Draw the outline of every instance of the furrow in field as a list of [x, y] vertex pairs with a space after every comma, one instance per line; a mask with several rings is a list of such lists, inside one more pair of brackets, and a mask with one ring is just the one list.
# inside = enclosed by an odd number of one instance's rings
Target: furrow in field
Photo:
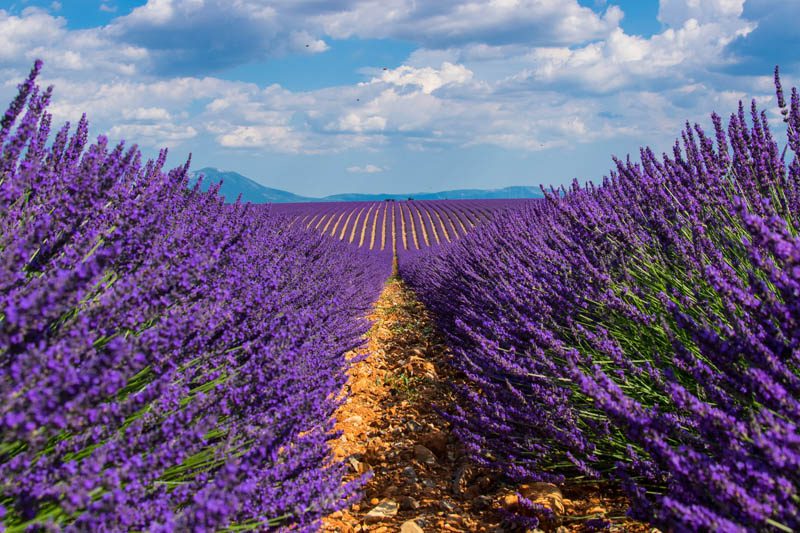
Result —
[[334, 211], [329, 213], [328, 214], [328, 218], [324, 226], [321, 230], [322, 234], [327, 234], [329, 228], [331, 224], [336, 216], [337, 213]]
[[434, 218], [431, 214], [431, 207], [426, 205], [424, 209], [424, 213], [426, 218], [427, 224], [431, 229], [433, 240], [435, 244], [441, 244], [442, 240], [439, 235], [439, 231], [436, 225]]
[[[403, 250], [409, 250], [408, 244], [408, 240], [406, 234], [406, 226], [402, 211], [402, 207], [398, 203], [397, 207], [400, 212], [397, 217], [399, 219], [400, 231], [400, 235], [402, 239]], [[394, 230], [397, 231], [397, 229]]]
[[476, 219], [480, 222], [484, 221], [489, 219], [491, 215], [491, 212], [479, 206], [469, 206], [468, 208], [471, 212], [475, 214]]
[[465, 222], [465, 219], [462, 219], [458, 212], [454, 207], [446, 206], [445, 208], [452, 223], [459, 227], [461, 236], [466, 235], [467, 231], [470, 226], [468, 221]]
[[439, 240], [438, 229], [434, 227], [434, 223], [432, 218], [429, 212], [430, 208], [424, 205], [420, 210], [420, 214], [423, 219], [424, 224], [427, 229], [431, 245], [433, 246], [439, 244]]
[[338, 213], [335, 211], [330, 211], [325, 213], [320, 221], [315, 226], [317, 230], [324, 234], [325, 234], [330, 226], [334, 221]]
[[458, 213], [470, 222], [470, 227], [473, 228], [479, 224], [480, 222], [479, 218], [475, 216], [467, 206], [462, 206]]
[[489, 206], [483, 203], [478, 202], [472, 204], [473, 208], [483, 213], [484, 220], [488, 220], [492, 218], [497, 211], [497, 209]]
[[338, 227], [346, 213], [346, 210], [342, 209], [338, 214], [338, 218], [334, 212], [334, 215], [335, 221], [331, 229], [330, 235], [331, 237], [335, 237], [337, 232]]
[[444, 220], [448, 222], [455, 238], [459, 238], [464, 235], [464, 230], [463, 226], [458, 219], [447, 205], [440, 205], [439, 209]]
[[412, 239], [414, 247], [419, 251], [420, 248], [417, 231], [412, 212], [410, 206], [406, 203], [406, 211], [405, 213], [408, 219], [408, 223], [410, 226]]
[[338, 235], [339, 240], [343, 240], [346, 229], [348, 224], [352, 217], [355, 208], [351, 208], [349, 211], [345, 209], [346, 216], [344, 221], [340, 230], [338, 231], [334, 229], [335, 234], [334, 236]]
[[377, 222], [379, 217], [380, 211], [380, 206], [381, 205], [377, 204], [373, 217], [372, 229], [371, 232], [369, 249], [371, 250], [374, 249], [374, 245], [376, 237], [377, 226]]
[[409, 205], [412, 212], [412, 219], [413, 217], [413, 213], [416, 213], [419, 223], [419, 227], [421, 231], [424, 243], [428, 248], [431, 244], [428, 233], [428, 230], [425, 225], [421, 214], [419, 208], [416, 204], [410, 202]]
[[306, 226], [307, 229], [311, 226], [320, 215], [319, 213], [315, 213], [311, 218], [311, 219]]
[[379, 216], [377, 233], [375, 238], [376, 240], [376, 249], [380, 250], [385, 249], [386, 243], [386, 237], [385, 235], [386, 229], [389, 206], [387, 202], [383, 207], [379, 208], [381, 210], [382, 214]]
[[313, 225], [313, 229], [318, 230], [320, 226], [329, 214], [326, 210], [325, 212], [317, 213], [306, 222], [305, 227], [309, 230]]
[[299, 216], [297, 215], [285, 215], [288, 220], [288, 226], [291, 227], [295, 224], [299, 222]]
[[326, 230], [325, 230], [333, 219], [337, 212], [334, 207], [329, 207], [322, 211], [322, 217], [315, 224], [314, 228], [324, 234]]
[[370, 204], [368, 208], [367, 213], [365, 214], [360, 235], [358, 246], [362, 248], [367, 232], [367, 230], [371, 227], [369, 222], [370, 220], [370, 215], [374, 207], [374, 204]]
[[[457, 229], [454, 223], [451, 219], [447, 211], [440, 205], [436, 205], [435, 210], [442, 220], [443, 226], [447, 232], [449, 237], [451, 241], [459, 238], [459, 234]], [[446, 227], [449, 223], [449, 229]]]
[[474, 227], [478, 222], [474, 217], [472, 213], [464, 205], [460, 205], [456, 210], [454, 207], [454, 212], [456, 212], [463, 220], [467, 221], [470, 227]]
[[354, 221], [351, 229], [350, 236], [348, 242], [352, 243], [354, 240], [356, 234], [359, 227], [359, 221], [361, 216], [365, 209], [363, 206], [359, 211]]
[[385, 250], [386, 240], [387, 216], [388, 218], [388, 202], [384, 207], [383, 219], [381, 224], [382, 228], [381, 243], [381, 250]]
[[356, 212], [358, 208], [357, 206], [353, 206], [346, 216], [340, 231], [339, 239], [343, 241], [348, 234], [353, 216]]
[[419, 208], [419, 213], [423, 220], [425, 228], [427, 229], [430, 242], [432, 246], [440, 243], [440, 241], [438, 233], [438, 229], [435, 227], [433, 219], [430, 214], [430, 206], [423, 204], [421, 208]]
[[451, 238], [446, 226], [445, 222], [442, 217], [437, 207], [432, 206], [431, 210], [435, 216], [438, 223], [438, 227], [440, 230], [442, 235], [447, 242], [451, 242]]

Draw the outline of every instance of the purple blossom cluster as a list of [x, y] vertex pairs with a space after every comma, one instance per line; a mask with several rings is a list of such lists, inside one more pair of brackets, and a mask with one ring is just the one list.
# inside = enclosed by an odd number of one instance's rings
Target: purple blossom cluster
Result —
[[163, 172], [167, 152], [145, 163], [136, 147], [110, 146], [103, 135], [90, 145], [85, 116], [73, 131], [67, 124], [50, 140], [51, 116], [46, 110], [52, 92], [35, 84], [41, 65], [38, 61], [0, 123], [0, 529], [203, 531], [231, 528], [311, 530], [320, 517], [346, 505], [359, 483], [342, 484], [343, 466], [330, 460], [328, 441], [332, 438], [332, 420], [346, 376], [345, 352], [359, 345], [368, 325], [363, 319], [389, 274], [389, 266], [371, 255], [293, 225], [264, 206], [225, 204], [215, 190], [188, 189], [188, 166]]
[[766, 113], [740, 105], [725, 127], [721, 118], [713, 114], [714, 134], [688, 124], [671, 152], [658, 157], [648, 148], [641, 150], [639, 162], [616, 160], [616, 168], [601, 184], [550, 192], [545, 200], [500, 215], [454, 244], [424, 253], [400, 271], [435, 314], [456, 355], [453, 361], [468, 379], [449, 415], [456, 431], [477, 462], [503, 471], [510, 479], [557, 481], [578, 475], [620, 482], [632, 499], [631, 515], [670, 531], [800, 531], [800, 223], [800, 97], [794, 88], [787, 104], [776, 69], [778, 104], [785, 121], [788, 140], [783, 150], [771, 134]]

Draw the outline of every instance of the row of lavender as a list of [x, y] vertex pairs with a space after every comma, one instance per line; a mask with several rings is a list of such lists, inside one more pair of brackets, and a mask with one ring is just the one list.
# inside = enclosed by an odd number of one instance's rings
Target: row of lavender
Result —
[[455, 200], [355, 202], [279, 204], [271, 207], [274, 212], [293, 217], [297, 224], [345, 242], [358, 248], [371, 250], [390, 260], [395, 250], [401, 263], [415, 255], [417, 251], [458, 240], [478, 225], [489, 219], [496, 212], [526, 204], [531, 200], [517, 199], [501, 200]]
[[344, 352], [359, 344], [368, 325], [362, 320], [389, 273], [388, 264], [327, 238], [295, 228], [263, 207], [224, 204], [215, 191], [187, 190], [187, 167], [163, 173], [164, 158], [143, 163], [137, 148], [109, 147], [104, 137], [89, 146], [85, 118], [71, 134], [67, 124], [48, 146], [51, 116], [45, 111], [52, 92], [35, 86], [38, 63], [0, 123], [0, 517], [0, 529], [14, 531], [43, 526], [93, 531], [146, 530], [212, 531], [223, 527], [255, 528], [291, 524], [312, 530], [316, 519], [345, 505], [356, 487], [342, 484], [342, 467], [327, 460], [331, 418], [345, 379]]
[[457, 355], [455, 360], [469, 382], [460, 392], [463, 402], [449, 414], [457, 432], [478, 462], [500, 469], [516, 480], [558, 480], [577, 475], [618, 480], [632, 498], [632, 515], [672, 531], [800, 531], [800, 178], [800, 97], [795, 89], [786, 104], [776, 73], [778, 102], [788, 128], [788, 161], [771, 135], [766, 114], [740, 108], [725, 127], [714, 115], [715, 136], [708, 137], [699, 126], [687, 127], [672, 154], [658, 158], [649, 149], [641, 150], [641, 162], [621, 161], [601, 186], [574, 187], [517, 212], [507, 212], [458, 242], [429, 253], [400, 271], [437, 315]]

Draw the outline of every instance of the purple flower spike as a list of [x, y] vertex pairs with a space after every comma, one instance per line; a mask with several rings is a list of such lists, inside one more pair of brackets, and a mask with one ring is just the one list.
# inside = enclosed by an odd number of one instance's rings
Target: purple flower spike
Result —
[[627, 490], [632, 506], [630, 515], [670, 531], [800, 531], [800, 214], [800, 95], [794, 88], [787, 106], [776, 68], [776, 94], [787, 121], [788, 147], [784, 153], [773, 138], [765, 114], [752, 105], [749, 115], [742, 104], [724, 129], [721, 118], [713, 114], [714, 138], [707, 136], [701, 127], [688, 125], [671, 153], [658, 158], [649, 148], [641, 149], [639, 161], [615, 159], [616, 167], [600, 186], [574, 184], [567, 190], [550, 192], [544, 201], [504, 212], [452, 245], [420, 252], [400, 271], [435, 315], [454, 352], [453, 363], [469, 382], [456, 390], [461, 401], [447, 413], [456, 431], [476, 463], [495, 468], [513, 481], [558, 481], [579, 475], [614, 481]]
[[50, 89], [43, 92], [34, 83], [42, 63], [37, 63], [0, 123], [0, 482], [0, 529], [99, 531], [214, 531], [237, 525], [259, 530], [287, 528], [298, 531], [313, 529], [323, 515], [344, 507], [359, 489], [359, 482], [343, 484], [344, 465], [330, 461], [332, 418], [346, 378], [345, 352], [360, 345], [369, 324], [363, 319], [391, 271], [388, 262], [297, 226], [268, 207], [225, 203], [215, 190], [188, 189], [188, 165], [165, 172], [166, 151], [145, 164], [137, 147], [111, 146], [103, 135], [90, 144], [85, 116], [74, 131], [63, 126], [48, 147]]

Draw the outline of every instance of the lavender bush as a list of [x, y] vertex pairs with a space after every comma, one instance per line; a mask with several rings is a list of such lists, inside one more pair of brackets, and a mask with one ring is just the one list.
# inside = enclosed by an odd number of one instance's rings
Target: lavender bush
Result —
[[362, 319], [389, 273], [386, 262], [290, 224], [264, 207], [224, 203], [214, 190], [187, 189], [187, 166], [162, 172], [167, 152], [144, 164], [136, 147], [109, 146], [105, 136], [88, 145], [85, 116], [72, 133], [66, 124], [49, 144], [51, 118], [46, 109], [52, 91], [37, 87], [38, 62], [0, 123], [0, 486], [0, 527], [10, 531], [38, 528], [85, 530], [167, 530], [265, 529], [292, 525], [299, 529], [313, 529], [317, 518], [346, 504], [356, 485], [342, 485], [342, 466], [329, 461], [332, 415], [345, 379], [343, 353], [359, 344], [368, 324]]
[[500, 469], [513, 479], [559, 480], [576, 475], [618, 480], [631, 495], [633, 516], [672, 531], [800, 531], [800, 133], [800, 96], [795, 88], [787, 105], [776, 70], [777, 101], [787, 125], [788, 144], [783, 152], [771, 134], [766, 115], [753, 104], [748, 117], [742, 105], [724, 127], [719, 117], [713, 114], [714, 136], [688, 124], [670, 156], [642, 149], [640, 162], [616, 161], [616, 170], [599, 185], [553, 192], [529, 208], [506, 212], [456, 243], [423, 253], [400, 270], [436, 315], [455, 352], [457, 364], [470, 381], [450, 415], [457, 432], [477, 461]]

